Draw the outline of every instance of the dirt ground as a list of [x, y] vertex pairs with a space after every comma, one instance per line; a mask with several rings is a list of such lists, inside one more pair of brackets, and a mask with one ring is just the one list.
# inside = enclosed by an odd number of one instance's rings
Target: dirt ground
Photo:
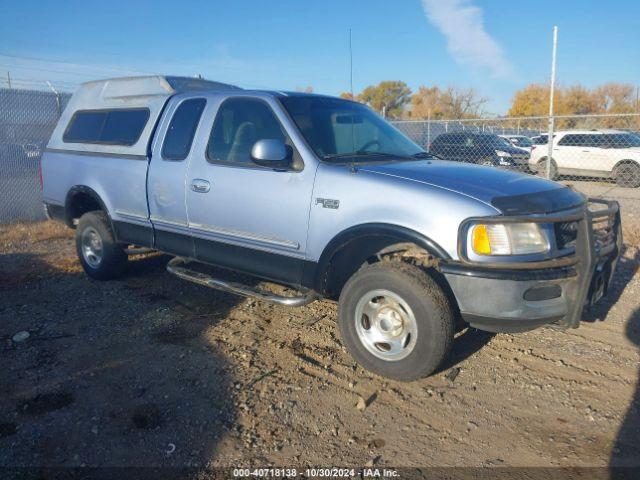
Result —
[[[397, 383], [370, 374], [357, 366], [343, 348], [336, 323], [336, 305], [321, 301], [300, 309], [288, 309], [228, 295], [178, 280], [164, 271], [169, 257], [157, 254], [135, 257], [123, 279], [107, 282], [92, 281], [83, 274], [75, 255], [73, 232], [50, 222], [0, 227], [0, 466], [266, 466], [360, 466], [368, 464], [400, 466], [579, 466], [640, 465], [640, 393], [638, 385], [640, 349], [640, 255], [638, 230], [626, 230], [627, 245], [610, 296], [596, 309], [587, 313], [580, 329], [563, 332], [547, 328], [519, 335], [493, 335], [470, 329], [458, 334], [450, 361], [432, 377], [411, 383]], [[12, 340], [22, 330], [31, 334], [25, 341]], [[356, 407], [362, 397], [365, 409]]]

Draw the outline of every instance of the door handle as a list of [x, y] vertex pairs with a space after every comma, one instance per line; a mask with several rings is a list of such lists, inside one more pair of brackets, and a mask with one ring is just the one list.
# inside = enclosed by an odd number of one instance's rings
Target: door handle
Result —
[[209, 181], [202, 179], [194, 179], [191, 184], [191, 188], [193, 192], [200, 193], [205, 193], [209, 192], [210, 188], [210, 184]]

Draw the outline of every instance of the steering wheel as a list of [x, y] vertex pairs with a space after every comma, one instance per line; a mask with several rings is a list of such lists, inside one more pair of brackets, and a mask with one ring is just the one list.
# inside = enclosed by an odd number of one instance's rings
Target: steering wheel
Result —
[[378, 148], [376, 149], [379, 149], [381, 145], [379, 141], [374, 139], [367, 142], [358, 149], [358, 151], [367, 151], [367, 148], [372, 146], [377, 145]]

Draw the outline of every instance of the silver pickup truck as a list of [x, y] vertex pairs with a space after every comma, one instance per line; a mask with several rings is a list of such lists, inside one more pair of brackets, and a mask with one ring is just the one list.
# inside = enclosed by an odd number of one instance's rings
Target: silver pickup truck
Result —
[[[76, 229], [77, 254], [88, 276], [104, 281], [124, 273], [128, 253], [147, 247], [175, 256], [166, 266], [171, 273], [202, 285], [289, 306], [300, 306], [321, 298], [338, 301], [340, 334], [349, 352], [364, 368], [394, 379], [411, 380], [433, 373], [448, 353], [457, 327], [464, 324], [494, 332], [519, 332], [550, 324], [563, 328], [579, 326], [583, 307], [605, 294], [620, 254], [622, 238], [618, 203], [590, 199], [561, 184], [501, 169], [439, 160], [431, 156], [363, 104], [327, 96], [273, 91], [248, 91], [230, 85], [189, 78], [156, 76], [112, 79], [83, 84], [73, 96], [60, 119], [41, 161], [46, 213]], [[298, 293], [290, 296], [215, 277], [194, 266], [196, 262], [222, 267], [292, 288]]]

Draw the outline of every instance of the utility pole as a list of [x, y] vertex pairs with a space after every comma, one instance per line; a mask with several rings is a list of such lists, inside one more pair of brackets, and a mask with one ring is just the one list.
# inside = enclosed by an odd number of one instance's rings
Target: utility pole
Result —
[[7, 71], [7, 80], [8, 88], [11, 89], [12, 87], [11, 82], [11, 78], [10, 73], [11, 72]]
[[556, 76], [556, 64], [557, 42], [557, 26], [553, 26], [553, 46], [552, 53], [551, 76], [550, 90], [549, 111], [548, 138], [547, 144], [548, 148], [546, 171], [546, 178], [549, 179], [551, 175], [551, 168], [553, 145], [554, 119], [554, 95]]

